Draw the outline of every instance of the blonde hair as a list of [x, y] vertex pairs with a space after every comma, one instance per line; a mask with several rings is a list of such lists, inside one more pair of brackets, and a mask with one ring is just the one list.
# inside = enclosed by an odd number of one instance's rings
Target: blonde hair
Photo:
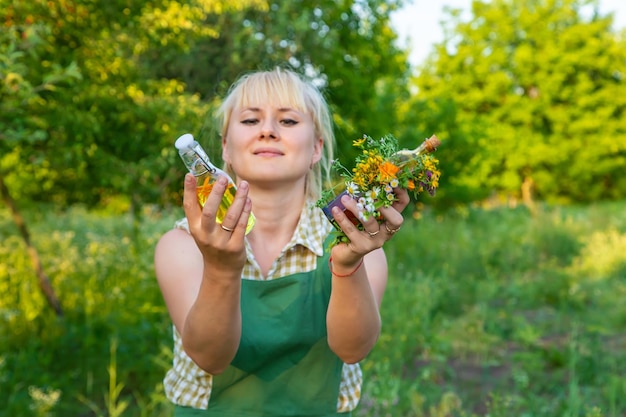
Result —
[[[315, 135], [323, 139], [322, 155], [321, 159], [311, 167], [307, 176], [305, 188], [306, 197], [310, 199], [319, 199], [324, 182], [330, 179], [331, 164], [333, 159], [335, 143], [330, 112], [327, 103], [322, 94], [314, 85], [295, 72], [281, 68], [276, 68], [270, 71], [262, 71], [246, 74], [233, 84], [228, 94], [217, 111], [218, 122], [221, 126], [221, 137], [226, 139], [229, 122], [234, 109], [269, 101], [272, 105], [287, 106], [311, 115], [315, 128]], [[232, 176], [237, 175], [227, 163], [224, 168], [227, 173]]]

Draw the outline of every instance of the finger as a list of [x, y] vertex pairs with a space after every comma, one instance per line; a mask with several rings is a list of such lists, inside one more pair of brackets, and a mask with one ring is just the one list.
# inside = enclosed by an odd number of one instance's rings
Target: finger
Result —
[[245, 235], [247, 228], [249, 219], [251, 215], [252, 209], [252, 203], [250, 198], [246, 197], [245, 204], [233, 233], [233, 236], [237, 238], [242, 238], [238, 235]]
[[183, 209], [190, 225], [197, 223], [201, 216], [202, 209], [198, 201], [196, 179], [191, 173], [185, 174], [183, 196]]
[[[332, 214], [334, 219], [340, 227], [343, 232], [350, 238], [350, 236], [360, 232], [357, 228], [357, 226], [353, 223], [344, 210], [340, 209], [340, 208], [336, 206], [332, 208]], [[350, 210], [347, 206], [345, 210]]]
[[387, 233], [390, 237], [396, 233], [400, 230], [401, 226], [396, 226], [398, 227], [391, 226], [386, 222], [384, 222], [383, 225], [384, 228]]
[[[360, 257], [383, 244], [386, 238], [380, 239], [376, 237], [369, 237], [366, 232], [361, 231], [358, 226], [354, 224], [350, 217], [346, 214], [351, 212], [346, 208], [346, 212], [337, 207], [333, 207], [332, 211], [333, 217], [350, 242], [348, 245], [344, 245], [349, 251], [351, 253], [350, 258], [358, 259]], [[381, 233], [377, 236], [387, 236]]]
[[235, 196], [222, 221], [222, 225], [223, 225], [230, 229], [238, 229], [242, 220], [249, 198], [248, 197], [249, 187], [248, 182], [242, 181], [236, 191]]
[[398, 211], [401, 212], [407, 207], [410, 202], [410, 197], [407, 190], [402, 188], [394, 188], [395, 199], [391, 206]]
[[385, 231], [388, 231], [397, 229], [401, 227], [404, 221], [404, 219], [402, 215], [399, 211], [392, 207], [383, 207], [379, 209], [383, 220], [381, 228], [386, 229], [382, 226], [386, 225], [388, 230]]
[[213, 230], [215, 224], [221, 209], [220, 206], [224, 197], [224, 195], [228, 185], [228, 179], [223, 176], [219, 176], [213, 183], [211, 186], [210, 191], [206, 200], [202, 211], [203, 217], [203, 226], [209, 230]]
[[[345, 208], [351, 213], [353, 218], [358, 218], [358, 221], [362, 224], [364, 233], [366, 233], [371, 237], [378, 235], [380, 231], [380, 227], [375, 215], [370, 216], [366, 219], [364, 219], [362, 213], [362, 209], [360, 209], [356, 200], [347, 196], [343, 196], [341, 201]], [[343, 213], [350, 217], [352, 217], [347, 213]]]

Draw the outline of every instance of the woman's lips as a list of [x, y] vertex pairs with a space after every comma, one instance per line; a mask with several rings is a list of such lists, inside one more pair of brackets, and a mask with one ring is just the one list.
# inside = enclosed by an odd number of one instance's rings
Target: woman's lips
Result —
[[284, 153], [276, 149], [266, 148], [262, 148], [254, 151], [254, 155], [266, 157], [271, 157], [280, 156]]

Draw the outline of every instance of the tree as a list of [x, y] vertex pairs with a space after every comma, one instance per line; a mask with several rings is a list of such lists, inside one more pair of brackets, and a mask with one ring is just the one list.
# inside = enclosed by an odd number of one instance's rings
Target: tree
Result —
[[[21, 28], [11, 27], [0, 33], [0, 49], [4, 51], [0, 58], [0, 147], [3, 151], [4, 158], [0, 161], [0, 199], [9, 209], [27, 249], [39, 286], [49, 305], [59, 316], [63, 314], [61, 304], [44, 270], [37, 250], [31, 239], [28, 226], [5, 180], [8, 170], [5, 166], [13, 164], [21, 170], [28, 166], [28, 161], [37, 155], [25, 155], [31, 157], [21, 161], [13, 158], [20, 155], [20, 149], [37, 147], [41, 141], [45, 140], [47, 125], [41, 116], [44, 102], [43, 96], [46, 92], [53, 91], [61, 85], [80, 79], [80, 74], [73, 63], [64, 68], [57, 65], [49, 68], [41, 73], [39, 78], [29, 78], [29, 67], [24, 64], [26, 51], [34, 58], [38, 58], [41, 47], [45, 45], [44, 37], [49, 31], [48, 27], [39, 24]], [[42, 171], [30, 178], [32, 182], [42, 182], [46, 179]]]
[[[626, 43], [611, 30], [612, 17], [599, 14], [597, 1], [559, 0], [496, 0], [491, 2], [473, 1], [471, 20], [464, 22], [460, 21], [458, 12], [451, 11], [446, 36], [416, 79], [418, 93], [412, 105], [430, 118], [419, 122], [421, 127], [440, 129], [447, 155], [442, 162], [447, 182], [441, 189], [468, 195], [469, 199], [484, 198], [486, 193], [494, 192], [522, 198], [531, 205], [533, 196], [549, 201], [576, 202], [622, 198], [626, 192], [626, 118]], [[452, 160], [448, 151], [455, 152]]]
[[[3, 113], [3, 120], [11, 132], [16, 131], [12, 142], [2, 141], [3, 166], [9, 188], [21, 191], [15, 196], [24, 202], [50, 201], [60, 204], [82, 203], [92, 205], [104, 202], [112, 196], [129, 197], [126, 205], [140, 206], [139, 201], [157, 201], [168, 181], [167, 174], [171, 173], [175, 152], [163, 154], [163, 150], [171, 147], [176, 135], [200, 125], [207, 110], [197, 95], [186, 93], [184, 84], [177, 80], [145, 78], [146, 64], [141, 58], [154, 52], [185, 49], [184, 40], [207, 35], [206, 31], [192, 24], [199, 10], [208, 13], [220, 3], [199, 1], [190, 7], [173, 10], [154, 10], [147, 1], [91, 2], [49, 2], [38, 0], [30, 2], [5, 1], [0, 14], [5, 27], [31, 39], [36, 27], [45, 27], [45, 33], [35, 54], [33, 41], [21, 42], [17, 46], [21, 66], [27, 69], [23, 79], [35, 85], [41, 83], [51, 69], [69, 68], [82, 77], [70, 85], [58, 85], [53, 88], [41, 88], [37, 101], [17, 103], [12, 113]], [[190, 30], [185, 31], [171, 30], [171, 36], [162, 36], [159, 42], [154, 42], [164, 21]], [[36, 124], [41, 128], [34, 133], [19, 132], [12, 126]], [[31, 163], [23, 163], [26, 156]]]
[[[37, 55], [32, 53], [30, 43], [21, 43], [21, 65], [28, 69], [23, 78], [36, 86], [50, 69], [67, 69], [81, 75], [74, 82], [41, 92], [36, 102], [19, 108], [19, 118], [7, 115], [3, 119], [7, 126], [36, 123], [40, 127], [36, 135], [16, 135], [14, 143], [1, 142], [2, 164], [8, 186], [23, 203], [50, 201], [60, 204], [82, 203], [91, 206], [114, 200], [138, 214], [141, 203], [154, 202], [165, 204], [178, 199], [183, 167], [177, 162], [172, 142], [180, 133], [193, 132], [202, 139], [213, 126], [204, 118], [228, 84], [245, 71], [286, 62], [324, 84], [330, 102], [337, 110], [337, 126], [348, 135], [385, 132], [395, 121], [391, 91], [402, 91], [404, 83], [392, 81], [404, 75], [406, 54], [393, 46], [395, 35], [389, 26], [389, 13], [400, 1], [365, 0], [311, 3], [302, 1], [269, 3], [262, 0], [231, 1], [195, 0], [186, 2], [137, 0], [89, 1], [0, 0], [0, 19], [9, 30], [27, 34], [36, 23], [47, 28]], [[26, 155], [31, 163], [17, 165]]]
[[[207, 100], [223, 95], [231, 82], [242, 73], [255, 69], [266, 69], [287, 63], [293, 69], [314, 79], [323, 90], [334, 111], [341, 155], [348, 161], [354, 158], [355, 153], [351, 146], [352, 140], [366, 133], [372, 136], [382, 136], [397, 128], [396, 108], [408, 95], [406, 80], [408, 73], [407, 54], [394, 45], [397, 36], [391, 28], [389, 14], [402, 5], [402, 1], [360, 0], [345, 1], [323, 0], [315, 2], [296, 0], [287, 2], [271, 2], [264, 8], [246, 8], [207, 17], [209, 25], [220, 29], [216, 38], [205, 37], [194, 42], [187, 54], [175, 56], [165, 65], [153, 65], [157, 70], [156, 75], [183, 80], [191, 92], [199, 94]], [[231, 27], [240, 28], [232, 32]]]

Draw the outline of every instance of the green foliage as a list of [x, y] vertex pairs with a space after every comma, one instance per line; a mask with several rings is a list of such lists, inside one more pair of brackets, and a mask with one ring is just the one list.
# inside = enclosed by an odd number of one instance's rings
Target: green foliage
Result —
[[[624, 252], [626, 248], [626, 214], [624, 202], [583, 207], [541, 207], [540, 216], [532, 216], [524, 209], [469, 209], [443, 214], [424, 212], [419, 219], [408, 221], [386, 250], [390, 266], [389, 282], [382, 309], [383, 332], [372, 354], [363, 363], [365, 382], [362, 402], [355, 416], [523, 416], [551, 417], [556, 415], [617, 417], [626, 412], [625, 356], [626, 312], [623, 301], [626, 291]], [[46, 309], [22, 243], [17, 239], [7, 212], [0, 210], [0, 390], [4, 404], [0, 417], [89, 415], [168, 416], [172, 410], [164, 396], [161, 381], [171, 362], [171, 323], [153, 275], [151, 254], [157, 238], [171, 226], [181, 211], [167, 215], [146, 209], [135, 240], [131, 216], [115, 216], [73, 208], [65, 213], [43, 208], [28, 213], [35, 243], [67, 315], [59, 319]]]
[[[341, 125], [352, 132], [362, 129], [377, 132], [387, 130], [392, 120], [373, 119], [371, 109], [382, 104], [372, 86], [400, 78], [406, 70], [405, 55], [394, 46], [395, 34], [389, 29], [389, 13], [401, 3], [376, 0], [339, 3], [329, 1], [316, 4], [301, 2], [268, 3], [260, 0], [230, 1], [153, 2], [145, 0], [121, 1], [35, 1], [0, 0], [0, 20], [6, 30], [0, 35], [2, 76], [0, 170], [14, 198], [23, 205], [35, 201], [52, 201], [59, 204], [79, 202], [90, 206], [103, 205], [123, 194], [127, 200], [127, 210], [136, 210], [144, 202], [167, 204], [178, 200], [183, 169], [177, 161], [171, 142], [183, 132], [193, 132], [202, 140], [209, 140], [219, 146], [211, 120], [205, 120], [216, 100], [242, 72], [286, 63], [325, 84], [332, 105], [340, 110]], [[387, 103], [382, 114], [392, 114], [392, 103]], [[397, 82], [394, 92], [402, 90]]]
[[415, 80], [418, 92], [412, 105], [416, 112], [407, 116], [423, 130], [439, 132], [447, 157], [442, 159], [442, 170], [447, 173], [442, 182], [442, 198], [455, 199], [457, 193], [476, 199], [484, 198], [486, 193], [495, 192], [527, 198], [532, 190], [541, 201], [587, 202], [599, 199], [620, 199], [626, 191], [626, 181], [621, 173], [626, 167], [626, 118], [626, 46], [623, 39], [611, 30], [612, 18], [597, 13], [597, 1], [563, 0], [473, 1], [471, 18], [464, 22], [452, 13], [447, 26], [447, 35]]
[[[365, 133], [378, 136], [388, 133], [396, 126], [395, 108], [407, 95], [405, 76], [407, 72], [406, 54], [395, 46], [396, 35], [389, 26], [389, 14], [402, 5], [402, 1], [382, 1], [376, 0], [337, 2], [329, 0], [314, 2], [299, 1], [271, 2], [262, 7], [250, 7], [207, 16], [207, 22], [219, 30], [216, 36], [196, 39], [184, 54], [174, 54], [164, 59], [162, 55], [154, 57], [155, 76], [181, 79], [190, 91], [198, 94], [209, 101], [224, 94], [232, 81], [241, 74], [256, 69], [267, 69], [279, 65], [287, 65], [313, 79], [321, 87], [334, 110], [339, 142], [339, 153], [349, 161], [356, 155], [350, 143]], [[209, 133], [215, 135], [215, 128], [208, 127]]]
[[626, 403], [620, 399], [626, 388], [621, 377], [626, 371], [622, 364], [626, 313], [622, 300], [626, 293], [624, 249], [626, 222], [622, 204], [568, 209], [544, 207], [537, 218], [520, 209], [463, 210], [445, 215], [425, 212], [420, 219], [405, 226], [387, 251], [390, 268], [390, 280], [383, 304], [383, 334], [371, 355], [364, 363], [366, 387], [358, 416], [488, 415], [492, 416], [621, 415], [626, 411]]
[[63, 204], [78, 202], [90, 206], [117, 203], [115, 210], [137, 210], [142, 203], [170, 204], [179, 200], [183, 168], [177, 163], [171, 140], [185, 132], [194, 132], [215, 158], [219, 144], [213, 120], [206, 118], [233, 80], [246, 71], [286, 64], [314, 79], [323, 90], [334, 111], [339, 156], [344, 162], [355, 160], [351, 141], [365, 134], [375, 137], [393, 133], [407, 149], [435, 132], [444, 142], [440, 152], [443, 174], [439, 196], [428, 204], [451, 206], [486, 198], [494, 194], [561, 202], [580, 202], [620, 198], [626, 192], [624, 134], [626, 54], [624, 39], [611, 31], [611, 18], [594, 12], [598, 0], [474, 1], [471, 20], [463, 22], [453, 10], [445, 26], [447, 35], [413, 81], [414, 93], [408, 91], [406, 53], [395, 46], [396, 35], [389, 25], [389, 17], [404, 1], [358, 0], [343, 2], [268, 2], [263, 0], [170, 2], [166, 1], [34, 1], [0, 0], [0, 20], [5, 28], [0, 35], [0, 152], [0, 172], [14, 197], [21, 205], [43, 200]]
[[[90, 214], [77, 207], [66, 213], [42, 209], [29, 217], [33, 223], [33, 239], [65, 311], [63, 319], [52, 315], [38, 289], [35, 276], [22, 242], [16, 238], [7, 213], [3, 210], [0, 219], [0, 298], [0, 355], [2, 359], [0, 385], [3, 401], [0, 416], [30, 416], [32, 407], [42, 415], [68, 416], [84, 414], [88, 410], [106, 410], [106, 415], [126, 404], [135, 406], [151, 396], [163, 398], [159, 384], [170, 358], [171, 324], [154, 278], [151, 253], [158, 237], [173, 224], [173, 218], [150, 215], [151, 220], [140, 227], [141, 240], [133, 240], [133, 223], [130, 216], [118, 217]], [[154, 410], [151, 416], [159, 416], [159, 410], [168, 410], [168, 405], [162, 400], [160, 405], [147, 405], [145, 410]]]
[[[157, 200], [172, 179], [166, 177], [171, 168], [175, 153], [163, 151], [170, 148], [171, 137], [201, 124], [200, 119], [207, 109], [196, 96], [185, 94], [183, 85], [175, 80], [144, 78], [140, 54], [155, 50], [155, 44], [147, 51], [144, 34], [130, 8], [117, 7], [109, 2], [57, 2], [52, 4], [44, 1], [22, 2], [4, 0], [0, 15], [10, 37], [6, 41], [15, 52], [9, 55], [12, 70], [22, 83], [7, 103], [13, 110], [2, 114], [1, 120], [7, 132], [12, 132], [12, 141], [3, 141], [1, 167], [14, 198], [23, 203], [30, 201], [79, 202], [91, 205], [120, 194], [127, 195], [135, 207], [138, 200]], [[22, 98], [28, 92], [28, 100]]]

